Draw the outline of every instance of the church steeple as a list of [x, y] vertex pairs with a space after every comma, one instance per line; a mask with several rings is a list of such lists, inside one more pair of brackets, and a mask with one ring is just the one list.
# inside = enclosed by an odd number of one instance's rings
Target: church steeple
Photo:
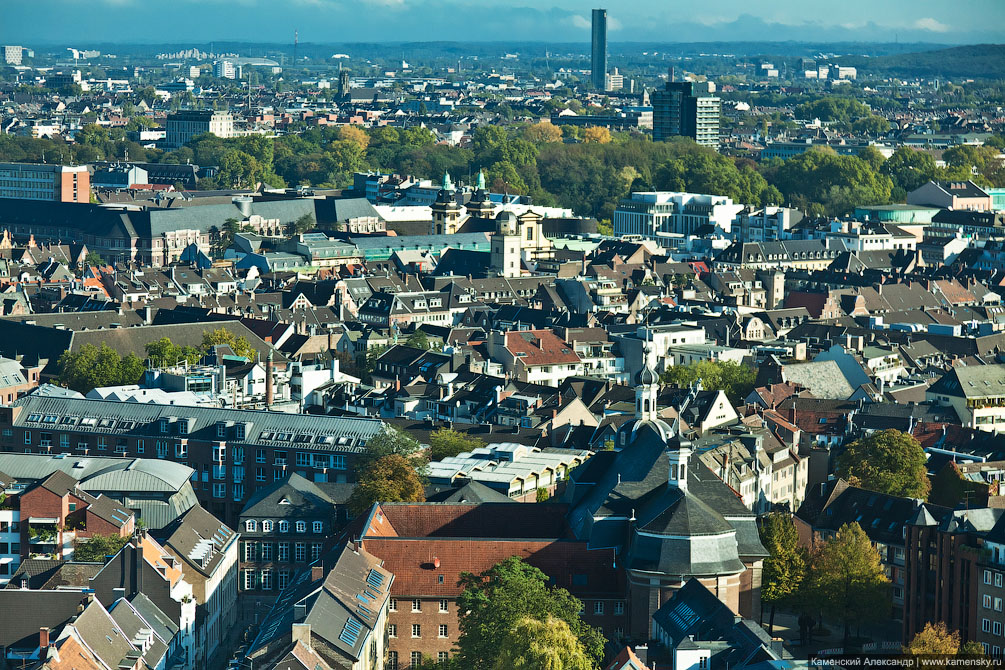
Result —
[[460, 219], [462, 210], [461, 206], [457, 203], [455, 195], [455, 188], [448, 172], [445, 172], [441, 188], [435, 201], [431, 206], [433, 222], [431, 233], [436, 234], [455, 234], [462, 223]]
[[659, 375], [651, 365], [651, 344], [647, 340], [643, 347], [643, 369], [637, 374], [635, 391], [636, 405], [636, 417], [642, 421], [650, 421], [657, 418], [657, 398], [659, 390]]

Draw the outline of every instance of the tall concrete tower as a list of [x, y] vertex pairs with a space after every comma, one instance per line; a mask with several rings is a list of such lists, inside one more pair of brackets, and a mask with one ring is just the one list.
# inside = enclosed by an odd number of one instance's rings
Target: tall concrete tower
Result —
[[592, 14], [592, 46], [591, 79], [594, 90], [605, 91], [606, 84], [607, 62], [607, 9], [593, 9]]

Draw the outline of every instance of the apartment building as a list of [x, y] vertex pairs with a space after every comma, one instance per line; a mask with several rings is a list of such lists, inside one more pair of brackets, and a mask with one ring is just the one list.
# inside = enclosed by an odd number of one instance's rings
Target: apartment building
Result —
[[229, 112], [204, 110], [186, 110], [172, 113], [167, 116], [165, 125], [166, 129], [166, 145], [173, 148], [183, 146], [196, 136], [206, 133], [211, 133], [221, 138], [229, 138], [234, 136], [234, 116]]
[[70, 166], [43, 164], [0, 163], [0, 198], [57, 202], [89, 203], [91, 194], [90, 185], [90, 175], [86, 165]]
[[340, 489], [344, 496], [348, 491], [348, 486], [330, 483], [315, 483], [295, 473], [280, 481], [256, 491], [241, 512], [239, 525], [242, 535], [239, 563], [239, 586], [244, 620], [263, 619], [278, 596], [304, 567], [318, 560], [331, 537], [340, 526], [349, 520], [345, 508], [339, 510], [332, 489]]
[[350, 481], [356, 460], [364, 451], [366, 442], [384, 429], [380, 419], [334, 417], [260, 411], [119, 402], [58, 397], [25, 396], [10, 407], [0, 407], [0, 451], [40, 454], [72, 454], [79, 457], [112, 455], [165, 460], [187, 465], [193, 469], [192, 485], [199, 502], [213, 514], [234, 527], [245, 502], [255, 490], [295, 472], [315, 481]]
[[926, 391], [926, 399], [954, 409], [964, 427], [993, 432], [1005, 430], [1005, 364], [959, 366], [952, 368]]

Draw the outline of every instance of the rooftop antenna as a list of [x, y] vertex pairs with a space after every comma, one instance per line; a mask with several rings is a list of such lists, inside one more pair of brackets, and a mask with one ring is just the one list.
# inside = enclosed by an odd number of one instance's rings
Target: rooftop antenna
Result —
[[293, 64], [295, 67], [297, 60], [298, 38], [298, 30], [295, 29], [295, 33], [293, 51]]

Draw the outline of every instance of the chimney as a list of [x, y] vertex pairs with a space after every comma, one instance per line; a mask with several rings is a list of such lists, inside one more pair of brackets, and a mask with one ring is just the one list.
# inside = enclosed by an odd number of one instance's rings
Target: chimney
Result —
[[311, 625], [307, 623], [292, 623], [292, 642], [295, 644], [299, 642], [309, 649], [311, 648]]
[[266, 404], [267, 408], [271, 408], [274, 401], [273, 358], [273, 352], [270, 348], [267, 359], [266, 368]]
[[324, 576], [324, 567], [321, 565], [315, 565], [311, 567], [311, 577], [312, 581], [316, 581], [322, 579]]
[[50, 645], [50, 631], [49, 627], [41, 627], [39, 630], [39, 647], [41, 651], [45, 651]]
[[125, 588], [119, 587], [113, 589], [113, 601], [121, 599], [126, 597], [126, 592]]

